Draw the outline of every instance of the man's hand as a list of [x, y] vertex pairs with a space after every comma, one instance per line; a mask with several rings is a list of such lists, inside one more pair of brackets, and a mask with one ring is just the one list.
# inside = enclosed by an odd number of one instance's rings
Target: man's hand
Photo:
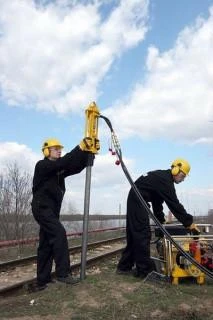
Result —
[[96, 154], [100, 148], [100, 141], [97, 139], [93, 139], [89, 137], [85, 137], [80, 143], [79, 146], [82, 151], [88, 151], [92, 153]]
[[92, 146], [92, 139], [88, 137], [86, 137], [80, 142], [79, 146], [82, 151], [89, 151], [89, 150]]
[[200, 233], [201, 233], [199, 228], [198, 228], [196, 224], [192, 223], [191, 225], [186, 228], [190, 231], [190, 233], [193, 235], [200, 235]]

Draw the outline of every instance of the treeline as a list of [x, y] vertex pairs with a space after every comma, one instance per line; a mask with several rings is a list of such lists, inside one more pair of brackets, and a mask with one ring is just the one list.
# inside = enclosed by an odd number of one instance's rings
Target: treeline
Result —
[[[34, 236], [38, 234], [38, 226], [33, 218], [31, 210], [32, 188], [32, 176], [27, 172], [20, 168], [16, 162], [7, 165], [6, 169], [0, 175], [0, 240], [22, 239]], [[127, 215], [114, 215], [90, 214], [89, 218], [90, 224], [90, 229], [95, 228], [104, 228], [116, 225], [123, 226]], [[83, 214], [76, 214], [76, 210], [73, 208], [72, 203], [69, 203], [62, 209], [62, 213], [67, 213], [61, 215], [61, 220], [68, 223], [74, 221], [73, 227], [78, 231], [82, 226]], [[195, 219], [197, 223], [208, 223], [213, 224], [213, 209], [210, 209], [207, 216], [196, 216]], [[116, 224], [115, 220], [118, 220], [120, 224]]]
[[7, 165], [6, 170], [0, 174], [0, 239], [23, 239], [27, 235], [31, 233], [31, 225], [27, 221], [28, 216], [31, 214], [31, 206], [30, 206], [32, 194], [32, 177], [26, 172], [20, 169], [20, 168], [15, 161], [14, 163]]
[[[32, 176], [27, 172], [20, 168], [16, 162], [7, 165], [4, 171], [0, 173], [0, 240], [16, 240], [33, 237], [38, 234], [38, 226], [33, 217], [31, 211], [32, 189]], [[76, 211], [71, 202], [67, 204], [64, 204], [62, 211], [64, 213], [71, 213], [69, 214], [62, 214], [61, 220], [65, 222], [75, 221], [71, 228], [77, 232], [82, 228], [83, 214], [75, 214]], [[121, 216], [111, 215], [106, 216], [98, 214], [91, 214], [89, 218], [90, 222], [90, 229], [111, 227], [110, 226], [114, 224], [108, 220], [125, 219], [125, 215]]]

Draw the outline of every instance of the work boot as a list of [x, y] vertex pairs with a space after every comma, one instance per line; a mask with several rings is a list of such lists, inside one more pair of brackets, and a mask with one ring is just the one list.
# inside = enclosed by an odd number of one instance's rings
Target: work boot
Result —
[[47, 281], [48, 284], [52, 284], [56, 283], [56, 280], [54, 279], [49, 279], [51, 280]]
[[28, 289], [29, 293], [32, 293], [44, 290], [48, 287], [47, 284], [42, 284], [34, 283], [29, 285], [28, 284]]
[[116, 272], [116, 274], [121, 275], [132, 275], [133, 272], [132, 269], [128, 269], [126, 270], [118, 269], [117, 267]]
[[74, 285], [79, 283], [80, 282], [80, 278], [73, 278], [73, 276], [71, 275], [69, 275], [65, 277], [57, 277], [57, 281], [67, 284], [69, 284]]
[[145, 277], [149, 274], [147, 273], [139, 272], [136, 268], [133, 273], [133, 276], [137, 278], [142, 279], [147, 278]]

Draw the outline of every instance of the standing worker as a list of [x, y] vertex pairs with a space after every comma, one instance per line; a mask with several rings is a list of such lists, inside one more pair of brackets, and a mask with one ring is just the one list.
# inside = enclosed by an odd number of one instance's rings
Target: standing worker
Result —
[[65, 229], [59, 219], [60, 211], [63, 198], [65, 191], [65, 178], [71, 175], [80, 173], [87, 165], [89, 152], [84, 151], [87, 146], [87, 142], [89, 138], [85, 138], [73, 150], [61, 157], [63, 145], [56, 139], [49, 139], [45, 141], [42, 147], [42, 151], [44, 155], [44, 159], [37, 162], [34, 173], [33, 182], [33, 190], [32, 209], [33, 215], [40, 227], [39, 238], [39, 243], [37, 255], [37, 285], [35, 290], [41, 290], [46, 288], [48, 283], [51, 282], [51, 275], [53, 260], [55, 261], [55, 267], [56, 277], [58, 281], [68, 284], [73, 284], [79, 281], [72, 277], [71, 273], [70, 260], [68, 248], [68, 243]]
[[[171, 164], [171, 169], [165, 170], [158, 170], [149, 172], [146, 176], [141, 176], [136, 180], [135, 184], [148, 206], [152, 205], [153, 212], [161, 224], [165, 222], [165, 217], [163, 211], [163, 202], [165, 202], [169, 209], [180, 222], [193, 234], [199, 234], [200, 232], [196, 225], [194, 224], [192, 215], [188, 214], [181, 203], [179, 201], [176, 194], [174, 183], [178, 184], [182, 182], [188, 174], [190, 170], [190, 165], [186, 160], [178, 159]], [[131, 187], [127, 201], [127, 220], [126, 227], [127, 245], [123, 252], [117, 267], [117, 274], [133, 274], [137, 277], [142, 278], [146, 277], [151, 271], [155, 270], [155, 266], [150, 257], [150, 248], [151, 232], [148, 213], [139, 201], [133, 189]], [[134, 263], [136, 268], [132, 270]]]

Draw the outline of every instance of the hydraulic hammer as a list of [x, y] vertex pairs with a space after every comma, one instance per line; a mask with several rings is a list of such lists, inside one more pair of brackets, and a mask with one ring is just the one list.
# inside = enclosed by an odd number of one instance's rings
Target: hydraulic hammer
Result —
[[85, 134], [87, 145], [85, 150], [88, 151], [89, 151], [94, 154], [97, 154], [99, 149], [100, 149], [100, 144], [98, 138], [98, 119], [100, 115], [99, 109], [98, 108], [95, 102], [92, 102], [88, 107], [85, 112], [86, 116], [85, 133]]

